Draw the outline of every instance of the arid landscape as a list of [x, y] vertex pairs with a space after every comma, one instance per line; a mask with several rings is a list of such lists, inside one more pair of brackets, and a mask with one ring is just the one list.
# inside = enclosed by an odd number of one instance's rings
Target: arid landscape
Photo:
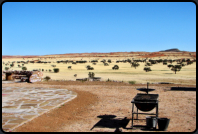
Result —
[[[149, 132], [160, 131], [146, 129], [146, 115], [138, 115], [139, 120], [134, 120], [134, 128], [131, 130], [132, 108], [132, 100], [136, 94], [141, 92], [135, 89], [142, 88], [146, 88], [149, 82], [149, 88], [155, 89], [151, 94], [159, 94], [159, 117], [163, 117], [170, 118], [170, 122], [168, 127], [167, 132], [193, 132], [196, 128], [196, 52], [179, 51], [178, 49], [172, 49], [172, 50], [153, 52], [122, 52], [100, 53], [81, 53], [35, 56], [2, 56], [2, 73], [7, 66], [10, 70], [16, 70], [20, 71], [24, 67], [31, 71], [36, 70], [41, 71], [43, 74], [42, 81], [33, 83], [18, 83], [2, 84], [3, 87], [41, 87], [66, 89], [77, 93], [77, 97], [58, 108], [56, 108], [24, 124], [13, 130], [15, 132], [114, 132], [116, 128], [120, 128], [124, 132]], [[99, 77], [101, 81], [95, 81], [92, 79], [87, 79], [91, 81], [76, 81], [76, 79], [93, 78], [95, 77]], [[94, 77], [89, 77], [89, 72], [94, 72]], [[110, 116], [112, 115], [115, 117], [106, 119], [101, 117]], [[174, 70], [176, 65], [180, 65], [181, 68]], [[59, 72], [54, 72], [55, 67], [59, 69]], [[51, 78], [49, 80], [45, 79], [47, 75]], [[117, 69], [113, 68], [116, 64], [119, 68]], [[150, 68], [149, 72], [144, 68]], [[133, 67], [133, 65], [138, 63], [138, 65]], [[12, 66], [9, 64], [15, 64]], [[155, 110], [149, 112], [155, 112]], [[173, 65], [169, 67], [168, 65]], [[88, 69], [93, 68], [93, 70]]]

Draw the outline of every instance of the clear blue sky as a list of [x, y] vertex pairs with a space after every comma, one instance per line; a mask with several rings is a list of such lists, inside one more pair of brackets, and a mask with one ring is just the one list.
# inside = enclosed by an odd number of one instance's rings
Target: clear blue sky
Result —
[[196, 5], [191, 2], [34, 2], [7, 2], [2, 5], [2, 55], [39, 55], [56, 54], [94, 52], [126, 52], [137, 51], [154, 52], [174, 48], [187, 51], [196, 52]]

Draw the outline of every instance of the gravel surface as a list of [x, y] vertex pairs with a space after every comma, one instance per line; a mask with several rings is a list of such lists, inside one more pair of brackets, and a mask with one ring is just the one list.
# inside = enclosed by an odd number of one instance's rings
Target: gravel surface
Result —
[[[131, 100], [135, 97], [137, 93], [142, 93], [135, 89], [140, 88], [145, 88], [148, 86], [145, 84], [137, 84], [131, 85], [126, 83], [110, 82], [70, 82], [52, 81], [50, 82], [26, 83], [18, 83], [2, 84], [2, 86], [33, 87], [41, 87], [62, 88], [67, 89], [73, 91], [77, 93], [77, 97], [69, 102], [65, 103], [65, 105], [50, 111], [19, 127], [14, 130], [16, 132], [114, 132], [118, 126], [124, 132], [154, 132], [154, 130], [149, 130], [145, 129], [146, 122], [145, 120], [147, 115], [138, 115], [139, 120], [134, 120], [134, 125], [137, 125], [131, 130], [131, 111], [132, 107]], [[167, 132], [191, 132], [195, 131], [196, 127], [196, 91], [171, 91], [172, 87], [187, 87], [191, 87], [196, 88], [196, 85], [167, 84], [150, 84], [149, 88], [157, 89], [149, 93], [155, 94], [159, 94], [159, 117], [165, 117], [170, 118], [169, 128], [168, 126]], [[112, 118], [101, 118], [106, 116]], [[149, 112], [155, 112], [155, 108], [154, 110]]]

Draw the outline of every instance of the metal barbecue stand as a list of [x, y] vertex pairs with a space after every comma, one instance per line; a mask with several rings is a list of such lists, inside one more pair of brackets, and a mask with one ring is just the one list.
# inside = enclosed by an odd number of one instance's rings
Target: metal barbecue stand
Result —
[[[147, 93], [145, 94], [139, 94], [139, 93], [135, 96], [131, 102], [132, 104], [132, 130], [133, 128], [134, 113], [135, 114], [137, 115], [137, 120], [138, 118], [138, 114], [156, 115], [156, 118], [158, 118], [158, 96], [160, 95], [156, 94], [148, 94], [148, 92], [156, 90], [154, 89], [149, 89], [148, 86], [148, 82], [147, 84], [147, 88], [141, 88], [136, 90], [142, 91]], [[141, 107], [145, 110], [142, 111], [151, 111], [154, 108], [156, 108], [156, 114], [150, 113], [138, 113], [138, 109], [138, 105], [140, 105], [144, 106], [151, 105], [151, 108], [149, 109], [145, 109], [143, 108], [145, 107]], [[137, 111], [137, 112], [134, 112], [134, 104], [136, 105]], [[148, 99], [141, 98], [141, 96], [146, 97], [144, 98], [148, 98]], [[153, 129], [156, 129], [156, 125], [158, 124], [155, 124], [155, 128]], [[150, 99], [149, 98], [149, 96], [151, 96]], [[140, 111], [141, 110], [139, 106]]]

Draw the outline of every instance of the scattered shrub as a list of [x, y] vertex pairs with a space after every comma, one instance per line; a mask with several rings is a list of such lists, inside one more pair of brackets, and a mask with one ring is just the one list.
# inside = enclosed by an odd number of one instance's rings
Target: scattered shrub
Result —
[[151, 66], [153, 65], [149, 62], [146, 62], [145, 66]]
[[22, 67], [22, 70], [26, 71], [27, 69], [27, 67]]
[[115, 66], [111, 68], [114, 70], [118, 70], [119, 68], [119, 66], [117, 65], [113, 65]]
[[9, 70], [9, 67], [5, 67], [5, 70]]
[[166, 66], [170, 68], [174, 65], [170, 64], [168, 65]]
[[112, 81], [108, 78], [107, 82], [108, 82]]
[[136, 70], [136, 66], [137, 68], [140, 64], [136, 62], [132, 62], [131, 65], [132, 63], [131, 67], [134, 67]]
[[175, 72], [176, 75], [176, 72], [180, 71], [182, 67], [181, 65], [174, 65], [176, 66], [172, 66], [171, 70]]
[[149, 68], [151, 67], [146, 67], [142, 70], [145, 70], [146, 72], [153, 71]]
[[73, 66], [68, 66], [68, 69], [71, 69], [72, 67]]
[[129, 81], [129, 84], [135, 84], [137, 82], [135, 81]]
[[54, 69], [54, 73], [58, 73], [59, 72], [59, 68], [54, 68], [53, 71]]
[[91, 72], [90, 71], [88, 75], [91, 79], [92, 78], [95, 76], [95, 73]]
[[167, 65], [167, 62], [163, 62], [163, 65]]
[[49, 79], [50, 81], [51, 77], [47, 76], [43, 78], [45, 79], [44, 80], [48, 81]]

